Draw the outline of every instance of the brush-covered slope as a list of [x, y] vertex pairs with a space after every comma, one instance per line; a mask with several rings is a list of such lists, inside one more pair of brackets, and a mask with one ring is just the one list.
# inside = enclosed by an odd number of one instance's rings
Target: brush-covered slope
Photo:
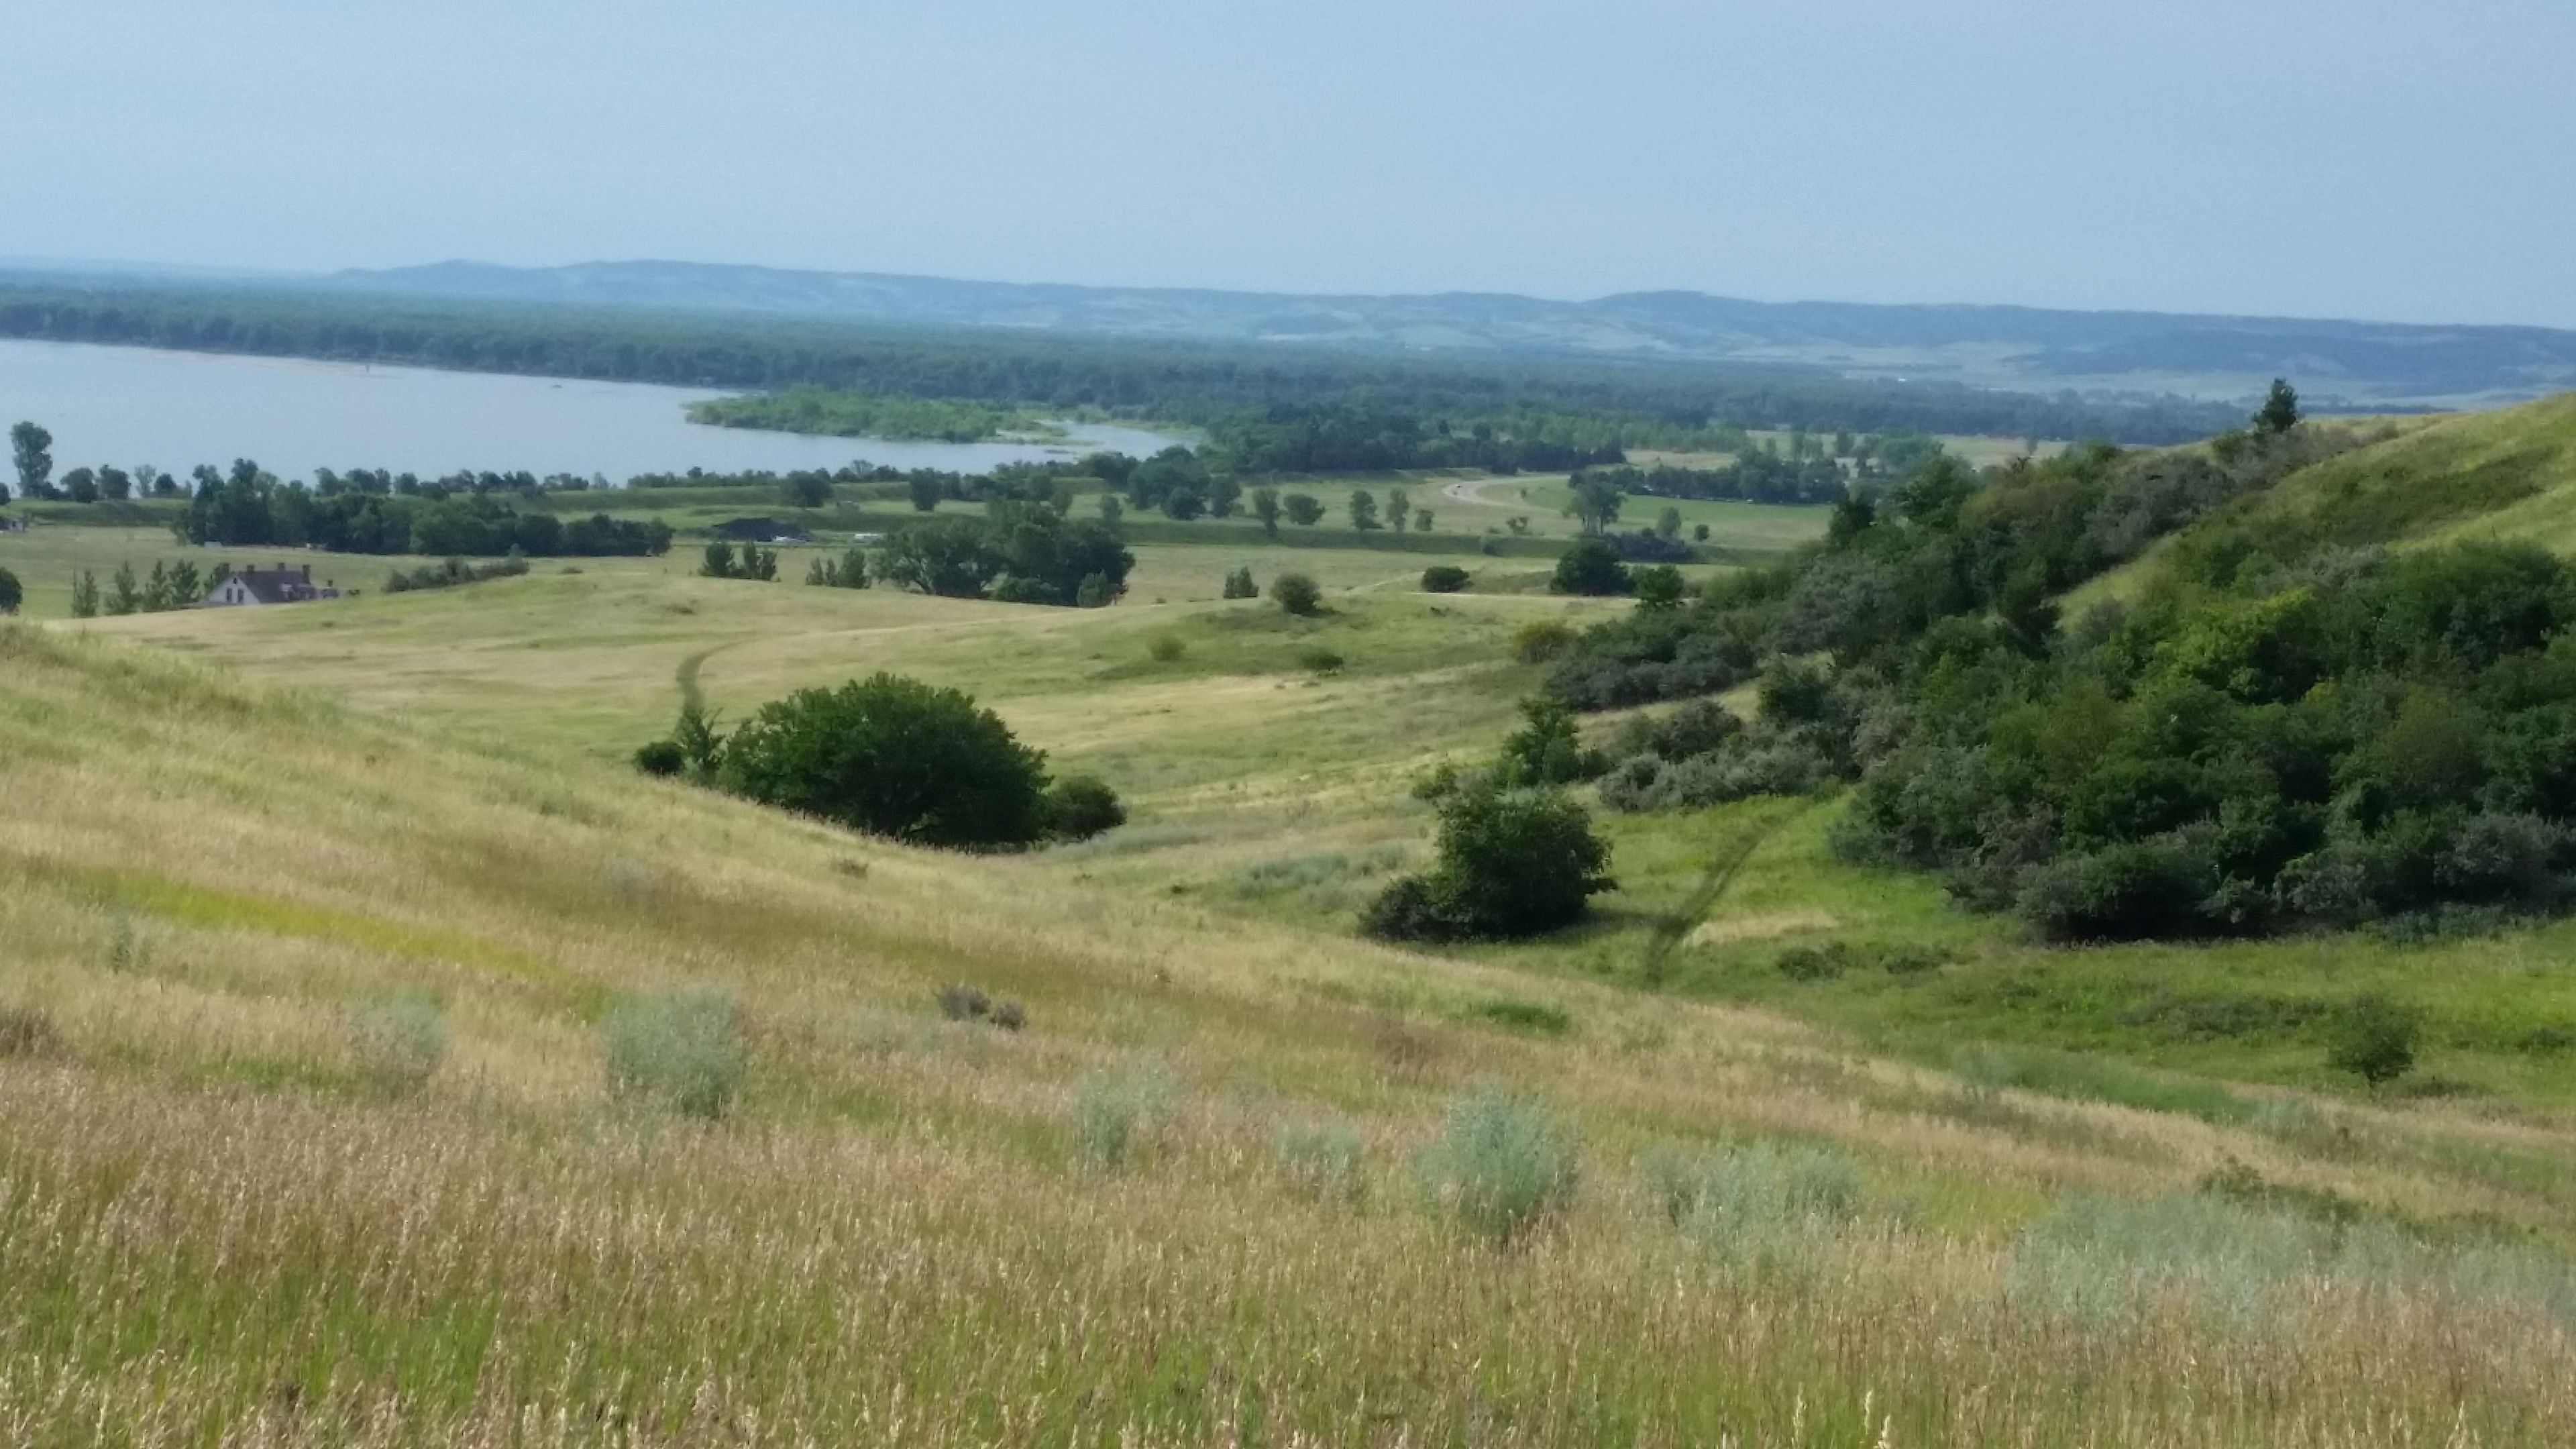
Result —
[[2161, 577], [2235, 573], [2332, 548], [2399, 547], [2464, 538], [2536, 543], [2561, 553], [2576, 552], [2576, 392], [2511, 408], [2378, 425], [2346, 424], [2378, 439], [2306, 468], [2161, 544], [2133, 563], [2078, 590], [2069, 601], [2076, 609], [2106, 598], [2134, 598]]
[[[1770, 1018], [1525, 977], [1090, 885], [1041, 861], [900, 851], [553, 750], [470, 743], [112, 642], [0, 630], [0, 1437], [21, 1444], [1709, 1443], [2380, 1444], [2402, 1423], [2427, 1443], [2561, 1443], [2574, 1433], [2576, 1285], [2556, 1253], [2571, 1231], [2565, 1133], [2426, 1106], [2395, 1112], [2269, 1098], [2258, 1127], [1960, 1086]], [[708, 1122], [611, 1089], [602, 1031], [628, 1001], [679, 986], [731, 993], [748, 1055], [729, 1111]], [[1570, 1201], [1497, 1246], [1424, 1191], [1426, 1144], [1508, 1181], [1532, 1144], [1492, 1110], [1444, 1136], [1444, 1112], [1481, 1076], [1545, 1100], [1575, 1173]], [[402, 1086], [367, 1027], [400, 1000], [443, 1016], [453, 1042], [423, 1083]], [[932, 989], [961, 980], [1026, 1003], [1021, 1032], [942, 1021]], [[2176, 1197], [2216, 1171], [2229, 1196]]]

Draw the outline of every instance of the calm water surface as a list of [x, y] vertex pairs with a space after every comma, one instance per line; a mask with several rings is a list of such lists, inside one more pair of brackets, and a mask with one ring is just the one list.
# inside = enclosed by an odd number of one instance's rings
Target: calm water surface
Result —
[[700, 426], [685, 421], [684, 404], [721, 393], [694, 389], [0, 339], [0, 427], [30, 419], [51, 431], [57, 475], [77, 466], [149, 464], [184, 476], [193, 465], [250, 457], [281, 477], [308, 477], [314, 468], [379, 468], [435, 475], [463, 469], [604, 475], [615, 483], [641, 472], [837, 467], [854, 461], [976, 472], [1007, 462], [1109, 448], [1143, 457], [1173, 440], [1134, 429], [1081, 424], [1076, 442], [1056, 445], [914, 442], [812, 437]]

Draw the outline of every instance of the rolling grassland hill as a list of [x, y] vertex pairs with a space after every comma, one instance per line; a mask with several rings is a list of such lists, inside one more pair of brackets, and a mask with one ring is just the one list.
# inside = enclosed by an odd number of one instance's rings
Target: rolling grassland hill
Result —
[[[0, 1121], [0, 1432], [18, 1444], [1525, 1443], [2546, 1443], [2573, 1429], [2568, 1190], [2563, 1130], [2438, 1104], [2392, 1108], [2278, 1093], [2245, 1125], [1963, 1084], [1778, 1018], [1421, 955], [1066, 880], [1043, 858], [964, 858], [893, 848], [549, 749], [396, 720], [121, 643], [17, 626], [0, 635], [0, 941]], [[1019, 1031], [944, 1015], [934, 993], [960, 982], [1022, 1006]]]
[[[1423, 852], [1430, 815], [1405, 789], [1429, 765], [1488, 755], [1547, 671], [1510, 647], [1530, 622], [1585, 623], [1631, 606], [1519, 591], [1530, 559], [1484, 559], [1467, 594], [1421, 595], [1401, 554], [1142, 544], [1139, 595], [1115, 610], [1059, 610], [691, 577], [660, 565], [545, 571], [431, 594], [0, 628], [0, 1441], [38, 1445], [1330, 1444], [2543, 1445], [2576, 1440], [2576, 1052], [2544, 1030], [2576, 1015], [2565, 922], [2420, 943], [2361, 936], [2057, 949], [1951, 905], [1931, 878], [1844, 864], [1826, 844], [1835, 804], [1756, 800], [1681, 816], [1600, 816], [1622, 885], [1577, 932], [1524, 946], [1405, 952], [1354, 938], [1358, 902]], [[694, 690], [731, 720], [790, 690], [886, 669], [971, 689], [1057, 765], [1109, 777], [1134, 821], [1086, 845], [995, 857], [907, 850], [636, 773], [624, 760]], [[2429, 514], [2390, 504], [2408, 539], [2506, 517], [2569, 484], [2556, 404], [2409, 431], [2290, 479], [2246, 512], [2439, 488], [2501, 457], [2528, 476]], [[2425, 1090], [2362, 1093], [2330, 1070], [2298, 1006], [2368, 988], [2426, 1011]], [[1317, 571], [1330, 609], [1311, 622], [1211, 594], [1233, 566]], [[1723, 900], [1656, 956], [1714, 853], [1774, 824]], [[1931, 965], [1793, 980], [1783, 951], [1840, 943], [1872, 961], [1914, 944]]]

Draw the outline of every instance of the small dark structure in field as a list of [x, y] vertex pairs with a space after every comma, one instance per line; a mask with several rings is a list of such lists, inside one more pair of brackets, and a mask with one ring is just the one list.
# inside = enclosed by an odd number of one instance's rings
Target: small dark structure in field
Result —
[[718, 537], [732, 540], [771, 544], [806, 545], [814, 542], [813, 536], [803, 528], [768, 517], [747, 517], [734, 519], [714, 525], [710, 531]]

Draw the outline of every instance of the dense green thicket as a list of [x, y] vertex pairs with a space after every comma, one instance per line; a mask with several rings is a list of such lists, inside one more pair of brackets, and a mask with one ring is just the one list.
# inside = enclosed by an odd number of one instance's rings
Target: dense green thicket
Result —
[[1104, 607], [1123, 595], [1134, 560], [1115, 524], [1070, 518], [1050, 503], [999, 502], [982, 515], [951, 515], [921, 520], [894, 531], [873, 559], [875, 577], [891, 585], [940, 596], [1083, 607]]
[[[2271, 485], [2342, 447], [2334, 438], [2295, 429], [2233, 438], [2209, 454], [2125, 456], [2107, 448], [1978, 480], [1947, 462], [1923, 471], [1876, 507], [1847, 504], [1826, 544], [1780, 567], [1728, 580], [1685, 609], [1639, 614], [1592, 634], [1553, 682], [1560, 696], [1590, 706], [1713, 690], [1760, 672], [1761, 712], [1749, 727], [1708, 704], [1624, 736], [1602, 797], [1615, 808], [1681, 807], [1858, 781], [1837, 845], [1853, 857], [1940, 871], [1967, 902], [2016, 912], [2056, 939], [2175, 937], [2555, 909], [2576, 877], [2576, 573], [2539, 548], [2478, 543], [2389, 553], [2407, 511], [2342, 493], [2301, 515], [2341, 520], [2305, 533], [2249, 524], [2282, 516]], [[2136, 604], [2102, 606], [2063, 629], [2053, 595], [2194, 521]]]
[[830, 690], [812, 687], [765, 705], [729, 735], [718, 732], [711, 713], [686, 705], [671, 737], [644, 745], [635, 761], [648, 774], [688, 777], [758, 801], [910, 843], [957, 848], [1017, 847], [1048, 839], [1083, 839], [1124, 823], [1125, 811], [1112, 788], [1093, 776], [1072, 776], [1050, 783], [1043, 753], [1020, 744], [999, 717], [962, 692], [884, 673]]
[[1552, 438], [1553, 419], [1614, 419], [1610, 442], [1625, 447], [1723, 447], [1732, 429], [1745, 426], [2051, 437], [2105, 437], [2146, 443], [2182, 441], [2224, 426], [2208, 406], [2178, 401], [2112, 407], [1941, 384], [1901, 383], [1663, 363], [1398, 358], [1342, 351], [960, 331], [925, 333], [841, 324], [610, 309], [358, 298], [270, 288], [52, 281], [0, 283], [0, 336], [425, 365], [435, 367], [753, 389], [811, 384], [881, 395], [1037, 408], [1057, 417], [1086, 411], [1207, 426], [1261, 416], [1276, 407], [1349, 407], [1409, 415], [1472, 437], [1479, 422], [1506, 438]]
[[832, 690], [808, 689], [764, 706], [725, 741], [715, 777], [723, 787], [753, 799], [913, 843], [949, 847], [1023, 844], [1040, 838], [1047, 823], [1044, 754], [1019, 744], [1003, 722], [963, 693], [885, 673]]

